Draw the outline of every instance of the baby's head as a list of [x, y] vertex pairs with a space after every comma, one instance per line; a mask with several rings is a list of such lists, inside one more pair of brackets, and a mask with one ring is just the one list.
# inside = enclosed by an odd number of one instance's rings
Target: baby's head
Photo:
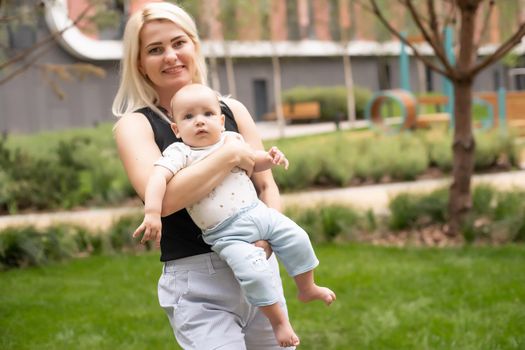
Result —
[[212, 145], [220, 140], [221, 132], [224, 131], [224, 116], [221, 111], [218, 96], [213, 90], [206, 86], [201, 84], [191, 84], [183, 87], [174, 95], [171, 101], [172, 121], [172, 128], [176, 136], [182, 139], [185, 144], [192, 147], [204, 147]]

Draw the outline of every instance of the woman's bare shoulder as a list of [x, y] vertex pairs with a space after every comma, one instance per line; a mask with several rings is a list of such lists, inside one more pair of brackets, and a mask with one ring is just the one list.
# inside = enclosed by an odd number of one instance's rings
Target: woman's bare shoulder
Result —
[[133, 133], [137, 132], [141, 133], [148, 132], [148, 131], [152, 132], [151, 126], [149, 122], [145, 116], [142, 113], [135, 112], [126, 114], [118, 119], [115, 123], [113, 128], [113, 132], [116, 136], [121, 133], [125, 132], [126, 134], [133, 131]]
[[234, 113], [237, 111], [244, 113], [244, 112], [248, 112], [246, 107], [245, 107], [243, 103], [236, 99], [231, 97], [222, 97], [221, 99]]

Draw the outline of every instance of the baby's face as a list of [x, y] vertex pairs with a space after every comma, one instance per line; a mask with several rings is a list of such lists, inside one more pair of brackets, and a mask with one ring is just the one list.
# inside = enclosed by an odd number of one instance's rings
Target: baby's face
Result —
[[192, 147], [206, 147], [212, 145], [220, 140], [220, 136], [224, 128], [224, 120], [217, 97], [213, 91], [206, 87], [196, 85], [192, 85], [179, 91], [172, 100], [172, 107], [174, 122], [172, 127], [177, 137], [181, 138], [184, 143]]

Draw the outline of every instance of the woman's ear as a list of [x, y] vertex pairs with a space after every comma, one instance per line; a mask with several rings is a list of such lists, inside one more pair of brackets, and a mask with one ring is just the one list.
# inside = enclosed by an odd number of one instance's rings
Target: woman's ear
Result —
[[222, 131], [225, 131], [225, 115], [223, 114], [221, 114], [220, 119], [222, 126]]

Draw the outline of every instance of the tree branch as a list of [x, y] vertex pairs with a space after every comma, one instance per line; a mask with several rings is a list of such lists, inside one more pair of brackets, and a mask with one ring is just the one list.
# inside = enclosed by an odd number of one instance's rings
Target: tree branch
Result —
[[516, 32], [510, 37], [502, 44], [498, 48], [494, 53], [488, 56], [472, 68], [469, 73], [473, 76], [477, 75], [483, 69], [500, 59], [519, 43], [525, 34], [525, 23], [522, 23]]
[[91, 2], [72, 23], [63, 29], [57, 32], [51, 34], [45, 38], [40, 41], [36, 43], [32, 46], [20, 52], [13, 57], [1, 63], [0, 64], [0, 71], [4, 70], [7, 67], [21, 60], [37, 50], [38, 49], [50, 43], [58, 37], [59, 37], [66, 31], [71, 28], [75, 26], [86, 16], [88, 12], [94, 5]]
[[409, 47], [413, 50], [414, 55], [426, 65], [438, 73], [443, 75], [449, 78], [452, 78], [452, 74], [446, 70], [443, 69], [435, 64], [429, 59], [421, 55], [418, 49], [411, 43], [404, 38], [399, 32], [399, 31], [392, 27], [386, 19], [381, 11], [378, 6], [376, 0], [369, 0], [372, 5], [372, 11], [380, 21], [392, 34]]
[[485, 17], [482, 23], [482, 28], [481, 28], [479, 37], [477, 42], [474, 43], [475, 52], [477, 53], [478, 50], [481, 44], [484, 40], [488, 32], [487, 30], [489, 21], [495, 4], [495, 0], [490, 0], [488, 4], [488, 9]]
[[[24, 14], [21, 13], [17, 15], [4, 16], [0, 16], [0, 23], [8, 23], [18, 19], [24, 18]], [[32, 6], [34, 11], [38, 11], [45, 6], [43, 1], [39, 1], [31, 5]], [[0, 1], [0, 10], [3, 4], [1, 0]]]
[[427, 0], [427, 12], [428, 10], [430, 20], [429, 21], [429, 26], [436, 42], [442, 43], [443, 41], [441, 33], [441, 30], [439, 26], [439, 22], [437, 18], [437, 15], [434, 0]]
[[16, 76], [22, 73], [28, 69], [40, 58], [41, 58], [42, 54], [48, 51], [53, 47], [49, 46], [48, 46], [38, 55], [34, 57], [33, 58], [9, 73], [9, 74], [0, 79], [0, 85], [4, 84]]
[[449, 1], [443, 1], [443, 4], [447, 4], [448, 7], [449, 5], [449, 11], [448, 15], [445, 15], [444, 23], [443, 27], [446, 27], [451, 24], [455, 24], [456, 22], [456, 11], [455, 0], [451, 0]]
[[437, 33], [433, 33], [433, 37], [431, 37], [421, 20], [420, 16], [414, 6], [412, 0], [405, 0], [405, 5], [409, 10], [413, 18], [415, 23], [419, 29], [425, 39], [428, 43], [433, 49], [436, 55], [444, 66], [446, 71], [450, 74], [453, 74], [453, 69], [448, 59], [445, 54], [442, 42], [436, 42]]

